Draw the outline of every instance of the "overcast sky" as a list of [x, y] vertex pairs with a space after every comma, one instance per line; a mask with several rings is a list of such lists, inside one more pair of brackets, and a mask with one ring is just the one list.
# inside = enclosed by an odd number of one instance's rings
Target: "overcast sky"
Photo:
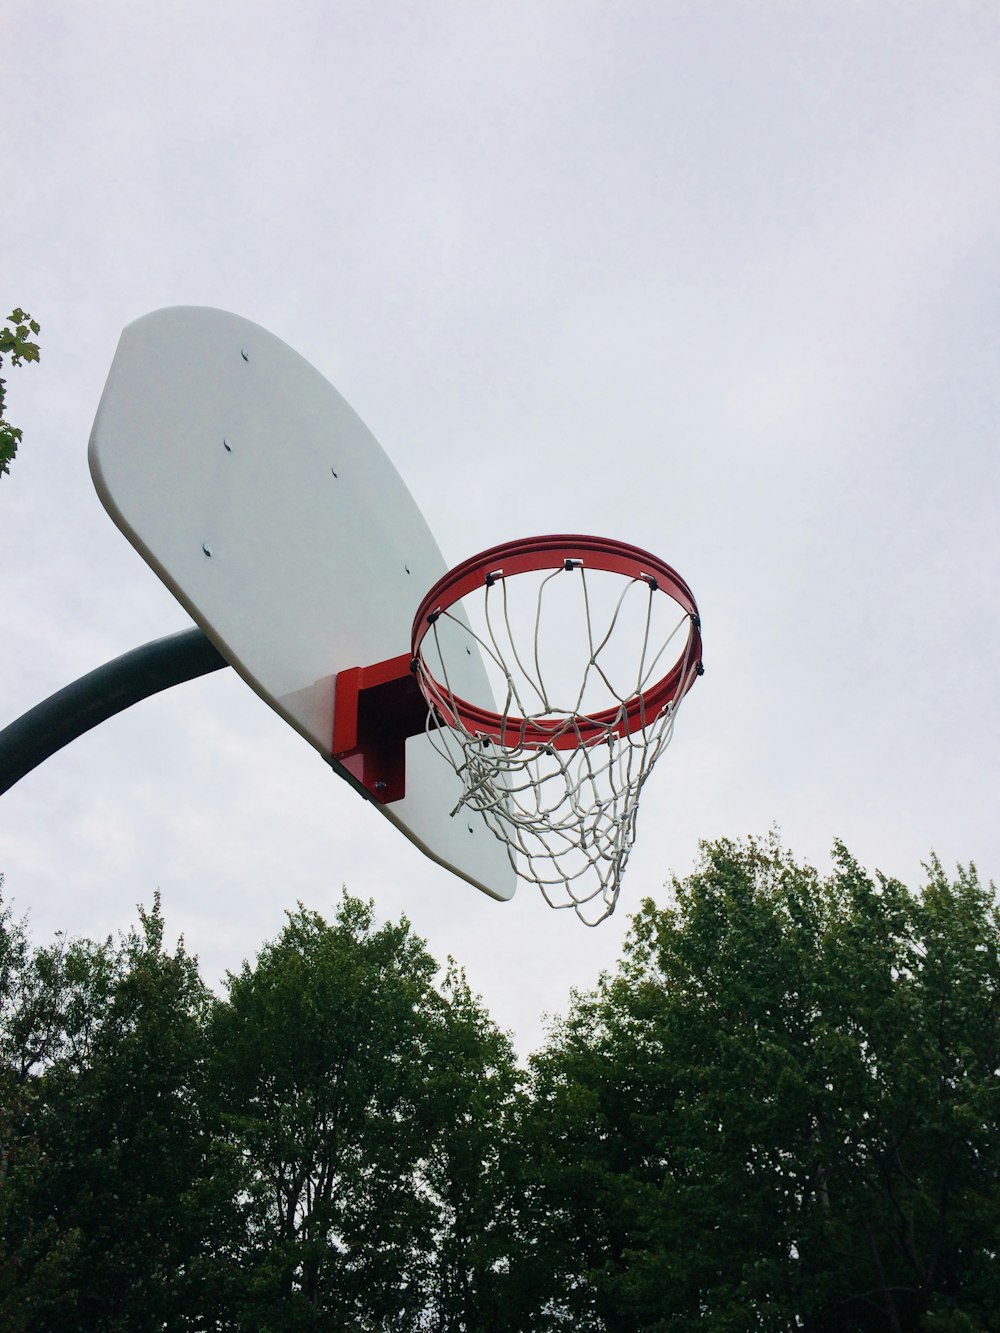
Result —
[[707, 672], [680, 714], [675, 742], [645, 787], [637, 843], [616, 916], [593, 932], [522, 891], [498, 905], [421, 857], [229, 670], [180, 687], [115, 718], [48, 761], [0, 801], [0, 862], [8, 896], [42, 942], [58, 929], [96, 937], [128, 925], [159, 887], [171, 935], [183, 934], [212, 984], [278, 932], [295, 901], [329, 914], [342, 887], [375, 900], [384, 918], [406, 913], [440, 959], [452, 953], [524, 1052], [540, 1042], [544, 1019], [617, 959], [631, 907], [695, 865], [699, 839], [780, 832], [795, 853], [825, 869], [836, 836], [864, 863], [915, 885], [931, 851], [1000, 877], [998, 548], [1000, 355], [1000, 9], [984, 2], [532, 3], [129, 3], [2, 0], [0, 45], [4, 55], [2, 313], [19, 303], [42, 322], [42, 365], [8, 373], [8, 417], [25, 430], [22, 453], [0, 487], [2, 713], [7, 720], [113, 655], [191, 623], [103, 512], [87, 473], [86, 441], [122, 327], [145, 312], [177, 303], [217, 306], [256, 320], [310, 359], [358, 411], [398, 467], [451, 564], [507, 538], [564, 530], [620, 537], [661, 554], [691, 583], [702, 610]]

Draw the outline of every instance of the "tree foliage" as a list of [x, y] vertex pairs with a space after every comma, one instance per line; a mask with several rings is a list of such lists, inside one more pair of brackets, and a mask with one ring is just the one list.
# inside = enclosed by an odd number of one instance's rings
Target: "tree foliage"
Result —
[[[40, 355], [38, 344], [31, 340], [31, 335], [39, 335], [40, 325], [20, 308], [15, 308], [4, 322], [11, 327], [0, 326], [0, 368], [4, 363], [4, 357], [9, 356], [13, 366], [39, 361]], [[0, 377], [0, 476], [8, 473], [23, 435], [22, 430], [10, 424], [5, 418], [6, 390], [6, 380]]]
[[508, 1039], [496, 1029], [454, 965], [440, 979], [438, 966], [405, 921], [376, 927], [371, 906], [345, 895], [332, 923], [302, 909], [290, 914], [284, 932], [230, 979], [225, 999], [210, 996], [182, 944], [166, 950], [159, 901], [122, 940], [31, 948], [24, 925], [0, 914], [0, 1326], [14, 1330], [271, 1330], [472, 1329], [499, 1300], [496, 1273], [509, 1259], [512, 1238], [501, 1208], [504, 1118], [519, 1079]]
[[[290, 915], [283, 935], [229, 981], [229, 997], [214, 1011], [213, 1032], [227, 1126], [245, 1162], [247, 1324], [270, 1330], [418, 1328], [433, 1307], [458, 1309], [491, 1261], [497, 1119], [515, 1080], [512, 1052], [454, 969], [440, 988], [434, 984], [438, 966], [405, 921], [376, 928], [370, 904], [345, 896], [332, 924], [301, 908]], [[449, 1315], [440, 1328], [467, 1327]]]
[[663, 911], [647, 901], [635, 920], [620, 968], [592, 995], [580, 996], [535, 1063], [526, 1134], [539, 1147], [533, 1165], [537, 1251], [556, 1259], [539, 1269], [534, 1327], [672, 1330], [890, 1330], [995, 1328], [999, 1306], [1000, 1176], [1000, 925], [993, 895], [969, 868], [951, 882], [935, 860], [918, 896], [887, 877], [870, 878], [839, 845], [834, 872], [824, 879], [773, 844], [722, 842], [706, 847], [699, 872], [673, 885], [674, 905]]
[[799, 864], [774, 841], [706, 845], [698, 871], [673, 885], [670, 907], [641, 906], [617, 970], [573, 1003], [525, 1074], [455, 963], [441, 969], [406, 920], [379, 925], [371, 905], [345, 894], [330, 921], [303, 908], [213, 997], [181, 943], [168, 949], [158, 900], [121, 939], [31, 945], [24, 923], [0, 909], [0, 1327], [13, 1330], [366, 1331], [542, 1333], [548, 1330], [746, 1333], [985, 1333], [1000, 1326], [1000, 923], [994, 894], [969, 867], [950, 877], [932, 860], [920, 892], [864, 871], [840, 845], [829, 876]]
[[5, 1260], [0, 1278], [0, 1311], [8, 1315], [3, 1326], [118, 1331], [203, 1326], [206, 1261], [224, 1238], [232, 1188], [222, 1169], [223, 1143], [213, 1131], [206, 1067], [205, 1012], [209, 997], [182, 945], [172, 953], [163, 949], [163, 921], [158, 902], [140, 917], [140, 925], [118, 942], [58, 942], [50, 949], [28, 949], [23, 928], [6, 922], [12, 966], [6, 977], [3, 1042], [8, 1176], [3, 1193]]

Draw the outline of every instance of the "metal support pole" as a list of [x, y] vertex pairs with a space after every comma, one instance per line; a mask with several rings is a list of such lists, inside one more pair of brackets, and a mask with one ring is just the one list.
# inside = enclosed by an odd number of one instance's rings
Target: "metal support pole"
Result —
[[0, 733], [0, 793], [6, 791], [41, 762], [90, 729], [141, 700], [170, 687], [223, 668], [229, 664], [200, 629], [192, 628], [148, 643], [130, 651], [83, 676], [28, 711]]

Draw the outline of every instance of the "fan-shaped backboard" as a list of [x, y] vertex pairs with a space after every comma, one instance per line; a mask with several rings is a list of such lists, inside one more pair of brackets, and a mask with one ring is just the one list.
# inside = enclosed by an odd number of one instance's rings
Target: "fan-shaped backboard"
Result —
[[[411, 621], [424, 592], [447, 570], [444, 560], [410, 492], [371, 432], [323, 376], [282, 341], [245, 319], [214, 309], [178, 306], [148, 314], [123, 330], [90, 440], [90, 465], [96, 488], [110, 516], [240, 675], [359, 791], [358, 785], [332, 757], [335, 677], [339, 671], [382, 661], [408, 651]], [[407, 740], [405, 798], [377, 808], [427, 855], [496, 899], [510, 899], [516, 881], [505, 851], [476, 813], [450, 814], [461, 798], [461, 782], [422, 734]], [[464, 660], [456, 686], [466, 698], [492, 700], [483, 662], [475, 653]]]

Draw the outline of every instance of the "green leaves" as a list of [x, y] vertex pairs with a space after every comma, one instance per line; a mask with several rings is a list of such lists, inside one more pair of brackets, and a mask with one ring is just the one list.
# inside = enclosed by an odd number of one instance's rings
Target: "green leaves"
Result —
[[246, 1247], [241, 1265], [255, 1304], [245, 1315], [247, 1327], [271, 1309], [275, 1326], [288, 1327], [292, 1316], [308, 1327], [416, 1327], [425, 1308], [456, 1306], [495, 1256], [488, 1239], [498, 1199], [491, 1189], [501, 1110], [514, 1082], [512, 1054], [454, 968], [439, 988], [437, 965], [405, 921], [376, 928], [371, 905], [345, 895], [331, 924], [302, 908], [290, 913], [283, 933], [229, 981], [229, 998], [217, 1006], [211, 1023], [221, 1100], [229, 1137], [245, 1163]]
[[509, 1041], [497, 1031], [455, 964], [442, 971], [406, 921], [378, 925], [371, 904], [344, 895], [332, 921], [299, 907], [280, 935], [230, 979], [225, 999], [210, 997], [182, 945], [168, 949], [159, 899], [118, 942], [64, 941], [33, 949], [22, 924], [0, 911], [0, 1325], [14, 1329], [198, 1330], [415, 1328], [473, 1328], [500, 1315], [503, 1281], [520, 1241], [508, 1218], [512, 1157], [504, 1150], [518, 1078]]
[[[6, 321], [10, 328], [0, 326], [0, 368], [6, 355], [14, 366], [39, 361], [40, 353], [38, 345], [30, 340], [30, 336], [39, 334], [41, 326], [19, 307], [11, 312]], [[5, 404], [6, 380], [0, 378], [0, 476], [9, 472], [9, 467], [15, 456], [23, 434], [20, 428], [15, 427], [5, 420]]]
[[39, 349], [36, 345], [28, 341], [29, 333], [37, 335], [40, 331], [40, 325], [19, 308], [15, 308], [5, 322], [14, 326], [12, 330], [0, 327], [0, 354], [11, 354], [12, 365], [19, 365], [23, 361], [39, 361]]
[[378, 924], [372, 905], [345, 894], [330, 921], [299, 906], [279, 936], [229, 979], [224, 998], [210, 996], [182, 945], [169, 950], [158, 900], [120, 940], [30, 946], [23, 925], [0, 911], [0, 1325], [14, 1329], [413, 1330], [656, 1330], [866, 1333], [993, 1328], [1000, 1303], [1000, 923], [994, 894], [969, 866], [951, 879], [934, 859], [919, 893], [862, 867], [838, 843], [828, 875], [802, 865], [774, 840], [707, 844], [695, 874], [673, 884], [670, 907], [642, 904], [617, 969], [575, 1000], [525, 1075], [456, 963], [442, 971], [406, 921]]
[[993, 894], [966, 869], [952, 883], [935, 861], [919, 895], [885, 876], [870, 877], [839, 844], [828, 877], [796, 863], [778, 843], [708, 844], [696, 874], [673, 884], [674, 906], [662, 910], [647, 902], [635, 920], [619, 971], [582, 999], [533, 1063], [534, 1087], [524, 1132], [535, 1153], [536, 1249], [552, 1259], [535, 1295], [538, 1327], [641, 1329], [915, 1329], [942, 1310], [986, 1329], [997, 1306], [995, 1240], [1000, 1230], [998, 1115], [1000, 1111], [1000, 934]]

